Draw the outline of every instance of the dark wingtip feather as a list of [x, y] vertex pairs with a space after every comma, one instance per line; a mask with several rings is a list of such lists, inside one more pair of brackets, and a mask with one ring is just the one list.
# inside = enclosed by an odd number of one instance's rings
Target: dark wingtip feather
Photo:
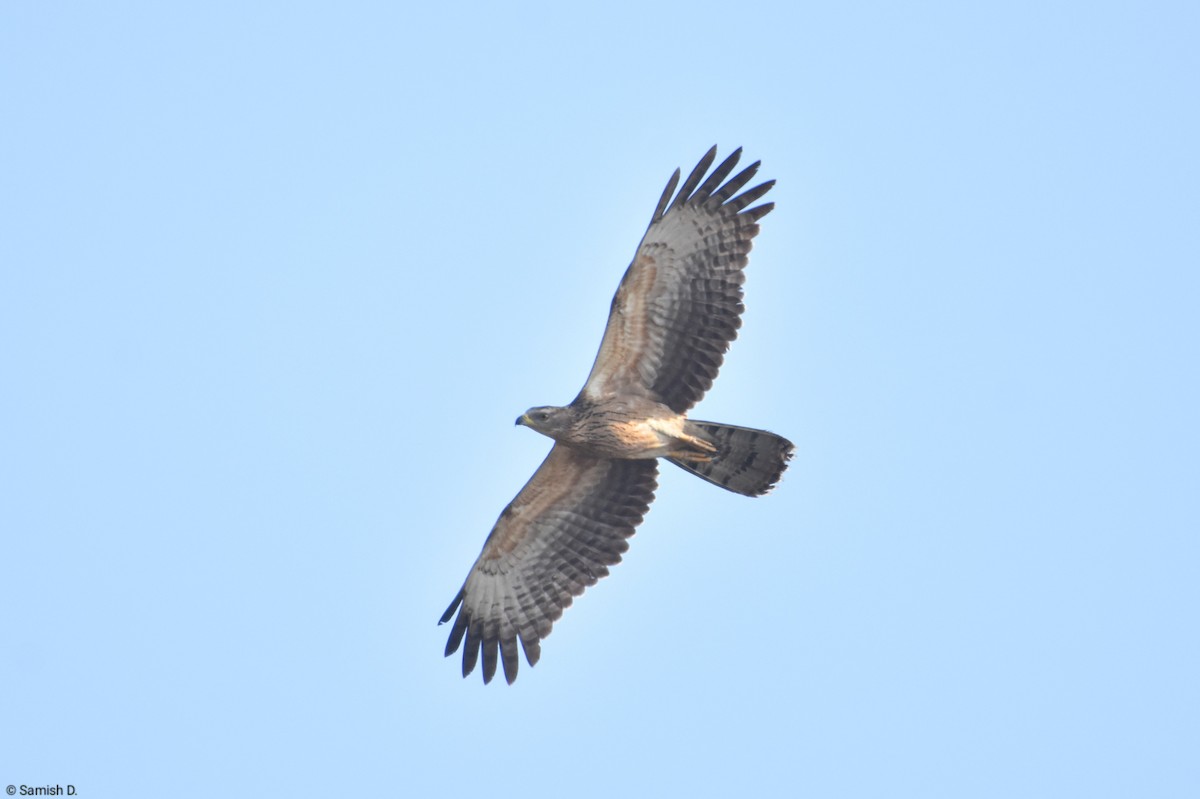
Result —
[[651, 224], [661, 218], [665, 211], [673, 193], [678, 185], [681, 174], [680, 169], [676, 168], [661, 196], [651, 220]]
[[515, 637], [507, 637], [500, 640], [501, 657], [504, 674], [507, 683], [511, 685], [515, 680], [517, 676], [519, 665], [519, 661], [517, 641]]
[[465, 592], [465, 588], [460, 590], [451, 603], [438, 622], [439, 626], [450, 621], [455, 612], [464, 600]]
[[755, 207], [743, 213], [744, 216], [748, 216], [752, 221], [757, 221], [772, 211], [775, 206], [775, 202], [770, 202]]
[[444, 652], [444, 656], [449, 656], [458, 650], [467, 628], [467, 620], [464, 614], [460, 614], [452, 629]]
[[690, 174], [680, 189], [670, 207], [674, 208], [683, 204], [691, 196], [714, 161], [717, 153], [717, 147], [715, 143], [705, 154]]
[[746, 191], [729, 201], [725, 206], [735, 212], [739, 212], [764, 195], [774, 186], [776, 181], [772, 179], [765, 182]]
[[[465, 613], [459, 613], [451, 630], [444, 653], [447, 657], [458, 650], [468, 625], [468, 620]], [[456, 596], [439, 621], [439, 625], [449, 622], [462, 604], [465, 594], [465, 589], [461, 589]]]
[[465, 679], [474, 669], [476, 665], [480, 649], [480, 643], [478, 637], [470, 631], [467, 632], [466, 645], [463, 651], [462, 670], [462, 674]]
[[730, 154], [709, 176], [695, 192], [693, 197], [698, 200], [703, 200], [710, 196], [721, 184], [732, 171], [736, 165], [742, 153], [743, 148], [739, 147]]
[[718, 204], [724, 204], [756, 175], [761, 165], [761, 161], [756, 161], [748, 166], [722, 186], [712, 197], [712, 201]]
[[527, 661], [531, 667], [535, 666], [540, 658], [540, 641], [537, 639], [531, 639], [527, 640], [522, 637], [521, 644]]
[[498, 640], [493, 636], [489, 636], [484, 639], [482, 648], [483, 660], [483, 681], [485, 685], [489, 683], [494, 678], [498, 664]]

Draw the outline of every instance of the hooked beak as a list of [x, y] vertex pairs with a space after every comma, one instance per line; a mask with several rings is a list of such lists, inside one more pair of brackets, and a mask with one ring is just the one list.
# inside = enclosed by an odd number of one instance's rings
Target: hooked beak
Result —
[[528, 418], [527, 414], [523, 414], [523, 415], [517, 418], [514, 425], [528, 425]]

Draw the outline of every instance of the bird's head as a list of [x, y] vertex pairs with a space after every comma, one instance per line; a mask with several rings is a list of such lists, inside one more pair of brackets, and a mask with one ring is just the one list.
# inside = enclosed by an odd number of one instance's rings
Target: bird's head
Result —
[[531, 408], [516, 420], [515, 424], [523, 425], [552, 438], [558, 438], [568, 430], [573, 421], [573, 415], [569, 407], [541, 406]]

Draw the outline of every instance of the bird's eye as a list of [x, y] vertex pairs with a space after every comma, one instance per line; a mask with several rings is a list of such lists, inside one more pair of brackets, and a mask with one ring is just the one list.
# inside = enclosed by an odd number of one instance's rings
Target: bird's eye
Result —
[[549, 417], [548, 413], [544, 411], [540, 411], [535, 415], [537, 420], [542, 422], [547, 421]]

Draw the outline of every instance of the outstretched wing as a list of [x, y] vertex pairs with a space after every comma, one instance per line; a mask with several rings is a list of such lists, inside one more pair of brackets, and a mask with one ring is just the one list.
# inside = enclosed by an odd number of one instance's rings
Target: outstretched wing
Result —
[[671, 201], [681, 173], [677, 169], [666, 187], [642, 241], [616, 292], [600, 350], [580, 397], [591, 400], [622, 394], [648, 396], [681, 413], [692, 407], [712, 385], [727, 350], [741, 324], [743, 271], [761, 218], [773, 209], [773, 202], [750, 207], [775, 184], [771, 180], [737, 194], [757, 173], [758, 161], [726, 181], [740, 159], [740, 147], [704, 179], [717, 154], [715, 145], [701, 160]]
[[498, 650], [508, 684], [514, 682], [518, 669], [518, 638], [531, 667], [540, 657], [540, 642], [573, 599], [608, 573], [608, 567], [619, 562], [637, 525], [641, 522], [655, 493], [657, 464], [655, 460], [613, 460], [596, 458], [556, 443], [541, 466], [500, 516], [462, 588], [440, 620], [445, 624], [457, 613], [444, 654], [452, 655], [466, 637], [463, 655], [463, 677], [467, 676], [475, 667], [482, 650], [484, 683], [490, 682], [496, 671]]

